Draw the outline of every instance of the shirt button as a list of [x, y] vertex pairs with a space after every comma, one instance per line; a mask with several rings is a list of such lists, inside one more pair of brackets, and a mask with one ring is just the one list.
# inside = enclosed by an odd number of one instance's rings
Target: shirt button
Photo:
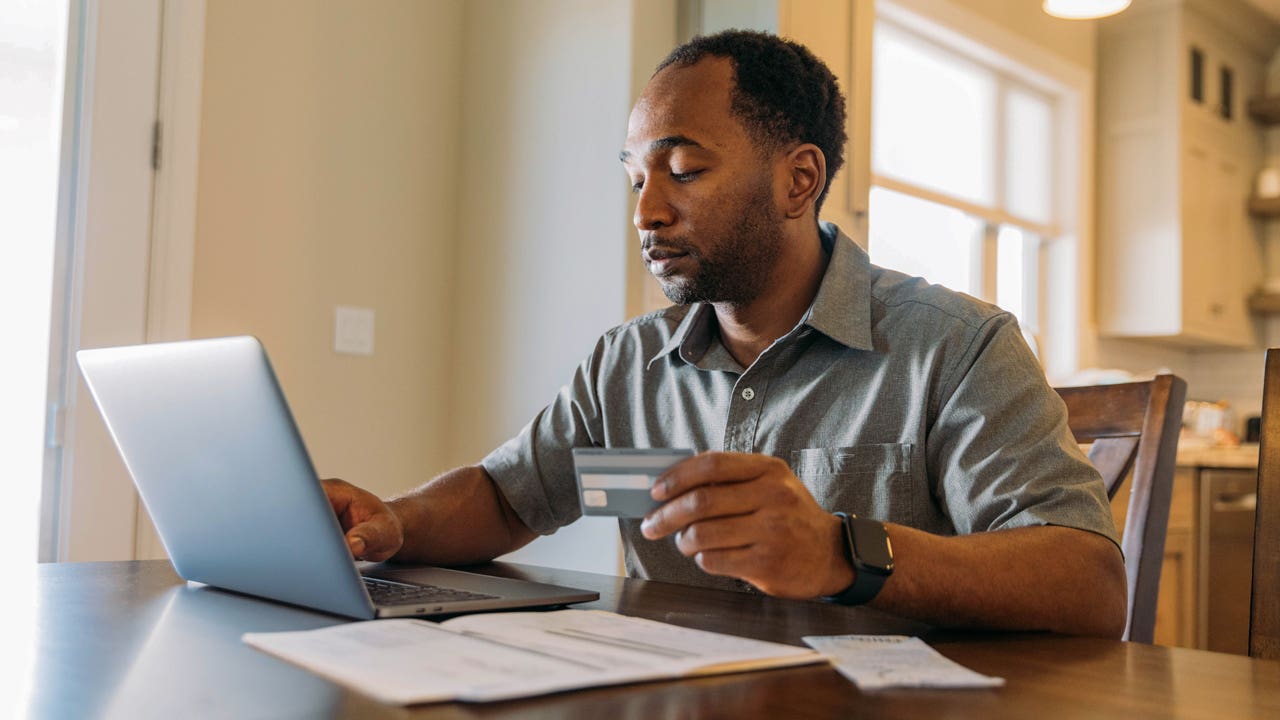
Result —
[[742, 390], [741, 396], [744, 400], [748, 401], [752, 400], [755, 396], [755, 391], [749, 387]]

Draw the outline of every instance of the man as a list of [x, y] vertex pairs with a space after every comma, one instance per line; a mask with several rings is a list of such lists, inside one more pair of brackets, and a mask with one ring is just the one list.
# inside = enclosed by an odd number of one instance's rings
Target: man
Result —
[[[325, 481], [355, 557], [450, 564], [479, 562], [513, 550], [579, 517], [571, 447], [693, 447], [701, 453], [665, 472], [651, 493], [664, 504], [642, 521], [621, 521], [628, 571], [635, 576], [804, 598], [831, 597], [938, 624], [1120, 636], [1126, 616], [1124, 568], [1101, 481], [1070, 439], [1064, 410], [1006, 312], [912, 277], [871, 266], [865, 253], [831, 225], [818, 225], [818, 210], [844, 154], [844, 101], [829, 70], [803, 47], [763, 34], [732, 31], [681, 46], [658, 68], [633, 110], [621, 159], [638, 196], [635, 218], [646, 263], [675, 305], [608, 331], [559, 396], [516, 437], [475, 466], [455, 470], [387, 503], [340, 480]], [[895, 568], [891, 574], [871, 560], [891, 543]]]

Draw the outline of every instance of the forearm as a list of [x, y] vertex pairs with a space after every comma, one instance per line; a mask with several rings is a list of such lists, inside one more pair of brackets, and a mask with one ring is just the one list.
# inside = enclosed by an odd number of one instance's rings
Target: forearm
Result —
[[945, 538], [897, 525], [887, 526], [895, 557], [895, 571], [871, 606], [941, 626], [1028, 630], [1040, 629], [1072, 634], [1119, 637], [1124, 629], [1127, 612], [1125, 568], [1118, 549], [1107, 539], [1085, 531], [1055, 526], [1030, 527]]
[[388, 500], [387, 504], [398, 517], [403, 527], [404, 543], [394, 557], [395, 561], [449, 565], [461, 565], [483, 562], [519, 548], [531, 541], [536, 536], [520, 520], [482, 466], [467, 466], [445, 473], [410, 492]]

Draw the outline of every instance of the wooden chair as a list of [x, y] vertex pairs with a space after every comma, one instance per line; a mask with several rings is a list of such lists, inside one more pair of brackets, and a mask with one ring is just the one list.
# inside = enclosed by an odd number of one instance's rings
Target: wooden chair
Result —
[[1175, 375], [1159, 375], [1151, 381], [1110, 385], [1057, 388], [1068, 408], [1068, 423], [1078, 443], [1091, 443], [1088, 456], [1102, 476], [1109, 500], [1114, 498], [1128, 472], [1133, 470], [1128, 507], [1121, 545], [1125, 556], [1129, 610], [1124, 639], [1148, 643], [1153, 641], [1159, 585], [1175, 470], [1177, 445], [1187, 384]]
[[1257, 658], [1280, 659], [1280, 349], [1270, 349], [1266, 351], [1258, 473], [1249, 640], [1249, 655]]

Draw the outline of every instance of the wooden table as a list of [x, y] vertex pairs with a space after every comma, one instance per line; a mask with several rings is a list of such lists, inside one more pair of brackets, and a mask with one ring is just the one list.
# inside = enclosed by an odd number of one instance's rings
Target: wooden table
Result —
[[921, 634], [944, 655], [980, 672], [1007, 678], [1006, 687], [992, 690], [900, 690], [863, 694], [828, 666], [820, 665], [690, 680], [594, 689], [486, 705], [448, 704], [402, 708], [382, 705], [240, 644], [242, 632], [314, 628], [344, 621], [338, 618], [183, 583], [165, 561], [42, 565], [38, 571], [35, 648], [0, 646], [10, 668], [15, 655], [34, 666], [27, 713], [34, 717], [147, 717], [572, 718], [617, 720], [678, 717], [785, 718], [1029, 718], [1088, 717], [1280, 718], [1280, 663], [1202, 651], [1050, 635], [940, 632], [872, 611], [566, 571], [511, 565], [485, 565], [482, 571], [597, 590], [602, 599], [587, 605], [676, 624], [800, 645], [801, 635], [861, 632], [903, 632]]

